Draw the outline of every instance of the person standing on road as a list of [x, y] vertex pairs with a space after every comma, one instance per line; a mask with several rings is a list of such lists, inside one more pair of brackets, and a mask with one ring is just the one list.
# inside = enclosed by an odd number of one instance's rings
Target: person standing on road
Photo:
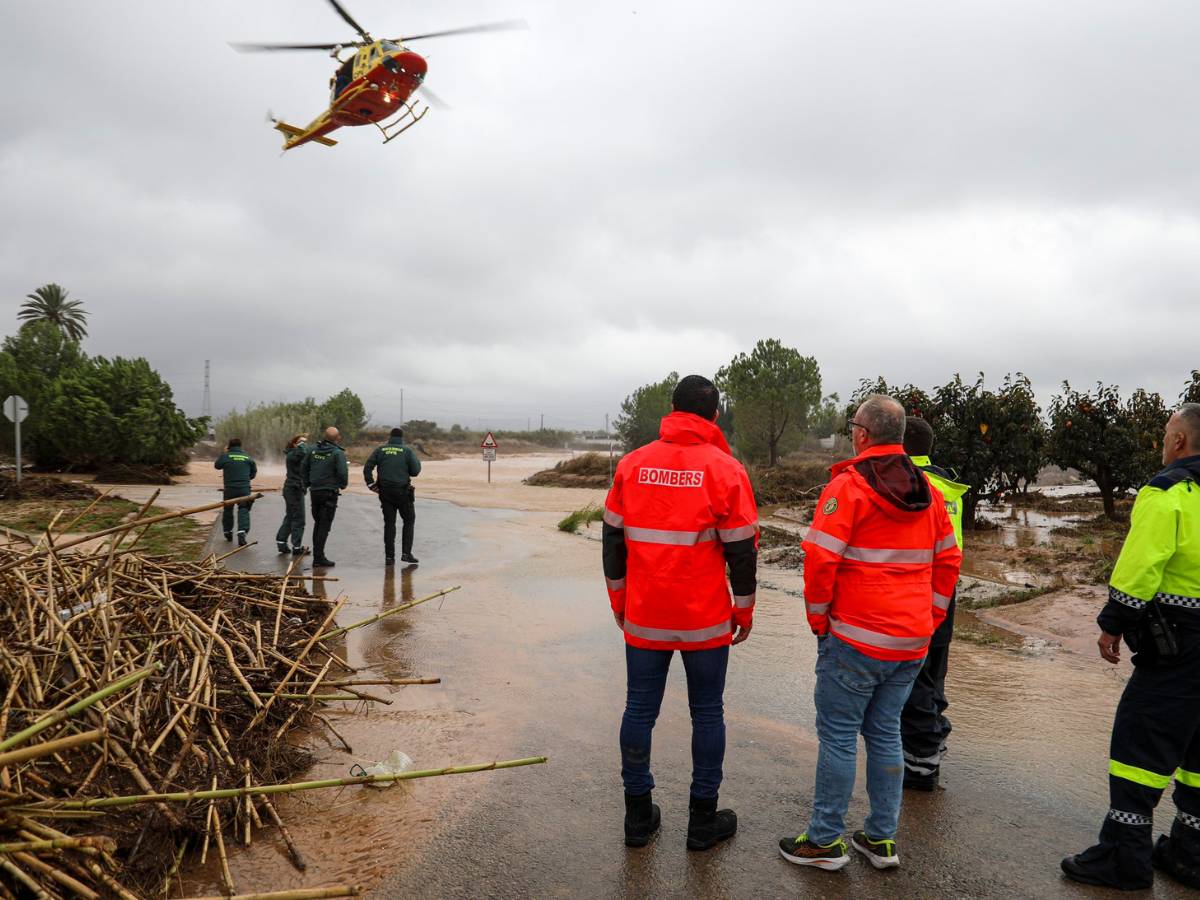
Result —
[[951, 601], [962, 558], [942, 497], [904, 451], [905, 409], [894, 398], [872, 394], [858, 408], [849, 428], [856, 456], [831, 467], [831, 479], [818, 500], [813, 522], [803, 542], [805, 606], [808, 622], [818, 641], [815, 699], [819, 753], [810, 826], [797, 837], [785, 837], [778, 842], [782, 856], [794, 864], [837, 870], [850, 860], [843, 835], [845, 815], [854, 787], [858, 733], [863, 735], [867, 750], [867, 787], [871, 814], [850, 842], [876, 868], [896, 867], [900, 861], [895, 839], [901, 805], [903, 773], [899, 718], [931, 640]]
[[[1109, 767], [1110, 806], [1095, 846], [1062, 861], [1063, 872], [1074, 881], [1129, 890], [1150, 888], [1156, 867], [1189, 887], [1200, 888], [1200, 404], [1185, 403], [1168, 419], [1162, 446], [1163, 469], [1139, 490], [1132, 510], [1130, 528], [1109, 583], [1108, 600], [1098, 617], [1100, 655], [1111, 664], [1119, 662], [1121, 636], [1132, 651], [1134, 670], [1119, 701], [1112, 730]], [[1163, 836], [1153, 845], [1153, 811], [1173, 777], [1175, 782], [1173, 797], [1177, 812], [1169, 837]]]
[[[651, 735], [660, 709], [673, 652], [680, 650], [687, 679], [692, 728], [692, 773], [686, 846], [691, 850], [705, 850], [736, 834], [737, 816], [731, 809], [717, 810], [725, 747], [723, 697], [730, 645], [745, 641], [751, 632], [756, 590], [757, 510], [749, 479], [716, 424], [719, 395], [711, 380], [692, 374], [681, 380], [672, 394], [672, 412], [661, 421], [660, 439], [625, 455], [618, 464], [603, 513], [603, 566], [613, 615], [624, 634], [628, 697], [619, 735], [625, 796], [625, 845], [643, 847], [660, 826], [661, 809], [652, 802]], [[733, 597], [726, 583], [726, 565]]]
[[[375, 449], [364, 464], [363, 473], [367, 487], [378, 494], [384, 520], [385, 565], [395, 565], [395, 537], [397, 512], [402, 520], [402, 561], [411, 564], [419, 562], [412, 554], [415, 520], [415, 492], [410, 480], [420, 474], [421, 464], [414, 451], [403, 443], [403, 430], [397, 427], [391, 430], [388, 443]], [[379, 475], [377, 483], [374, 478], [376, 467]]]
[[308, 451], [307, 443], [308, 436], [304, 434], [296, 434], [289, 442], [285, 451], [285, 480], [282, 490], [285, 507], [285, 515], [276, 536], [277, 548], [280, 554], [289, 553], [288, 539], [291, 539], [291, 553], [295, 556], [303, 555], [306, 551], [302, 544], [305, 525], [304, 498], [305, 491], [302, 470], [303, 463]]
[[[214, 464], [215, 468], [223, 472], [223, 496], [225, 500], [248, 496], [251, 492], [251, 481], [257, 476], [257, 467], [255, 461], [242, 448], [242, 441], [238, 438], [231, 438], [226, 449], [217, 459]], [[247, 544], [247, 533], [250, 528], [250, 513], [253, 500], [248, 500], [237, 505], [237, 538], [239, 547]], [[225, 506], [222, 510], [222, 523], [224, 538], [228, 541], [233, 540], [234, 517], [234, 506]]]
[[[938, 786], [941, 760], [946, 751], [951, 724], [945, 713], [948, 706], [945, 689], [955, 610], [955, 591], [952, 595], [946, 616], [931, 638], [929, 649], [901, 715], [901, 731], [905, 770], [903, 788], [933, 792]], [[906, 418], [903, 446], [915, 466], [922, 470], [935, 489], [943, 496], [959, 549], [963, 547], [961, 498], [970, 488], [954, 480], [950, 472], [932, 464], [930, 457], [934, 442], [933, 429], [925, 419], [910, 416]]]
[[326, 543], [336, 512], [340, 490], [348, 487], [348, 462], [344, 451], [339, 444], [341, 435], [337, 428], [331, 426], [325, 430], [322, 440], [304, 458], [301, 469], [303, 485], [309, 492], [313, 521], [313, 567], [333, 567], [336, 563], [329, 559], [325, 552]]

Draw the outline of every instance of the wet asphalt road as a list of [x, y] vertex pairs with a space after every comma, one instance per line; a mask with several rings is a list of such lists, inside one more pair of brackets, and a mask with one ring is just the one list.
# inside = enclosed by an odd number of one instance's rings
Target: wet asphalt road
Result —
[[[545, 516], [473, 510], [418, 500], [417, 569], [383, 571], [378, 503], [368, 495], [342, 498], [329, 547], [338, 580], [323, 589], [349, 593], [357, 604], [343, 611], [342, 622], [454, 582], [464, 590], [433, 611], [434, 603], [355, 633], [351, 661], [381, 672], [438, 672], [445, 683], [420, 698], [429, 707], [391, 714], [366, 731], [375, 747], [406, 746], [455, 763], [546, 754], [549, 765], [411, 784], [406, 795], [385, 805], [369, 797], [355, 813], [378, 853], [360, 845], [339, 847], [339, 835], [357, 831], [352, 825], [330, 834], [324, 852], [370, 858], [374, 897], [1080, 897], [1125, 896], [1066, 883], [1058, 873], [1058, 859], [1091, 843], [1106, 807], [1107, 736], [1121, 681], [1113, 672], [1065, 653], [1022, 654], [957, 642], [952, 655], [949, 688], [955, 730], [940, 792], [906, 795], [899, 839], [903, 867], [880, 874], [857, 858], [839, 874], [799, 869], [778, 857], [776, 841], [806, 826], [816, 754], [812, 704], [814, 641], [803, 624], [802, 603], [786, 573], [761, 573], [776, 589], [760, 589], [754, 635], [732, 651], [726, 701], [728, 740], [722, 801], [740, 815], [739, 835], [714, 851], [697, 854], [684, 850], [689, 769], [689, 728], [682, 665], [673, 666], [654, 745], [655, 799], [663, 808], [663, 830], [647, 848], [629, 851], [622, 845], [622, 804], [617, 736], [624, 692], [623, 647], [599, 575], [599, 544], [548, 530]], [[256, 571], [280, 571], [291, 561], [274, 553], [277, 495], [256, 504], [252, 536], [264, 542], [229, 561]], [[847, 825], [858, 828], [866, 810], [861, 774]], [[1162, 878], [1149, 897], [1183, 897], [1187, 891]], [[1164, 801], [1156, 821], [1167, 828], [1174, 809]], [[387, 828], [370, 818], [396, 817]]]

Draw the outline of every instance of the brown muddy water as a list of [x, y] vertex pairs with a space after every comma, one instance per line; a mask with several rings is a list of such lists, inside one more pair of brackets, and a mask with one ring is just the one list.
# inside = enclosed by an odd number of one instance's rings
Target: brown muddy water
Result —
[[[346, 651], [365, 676], [442, 676], [442, 685], [374, 689], [394, 705], [337, 712], [333, 723], [354, 749], [349, 754], [327, 733], [309, 736], [319, 759], [310, 777], [342, 775], [400, 748], [421, 768], [545, 754], [547, 766], [418, 781], [384, 790], [356, 787], [289, 798], [280, 809], [310, 865], [303, 875], [291, 868], [281, 843], [268, 829], [230, 859], [239, 892], [348, 882], [366, 884], [372, 897], [791, 897], [805, 893], [831, 897], [1077, 897], [1106, 895], [1062, 881], [1057, 860], [1090, 844], [1106, 809], [1107, 741], [1123, 674], [1095, 660], [1064, 652], [1022, 652], [956, 642], [948, 686], [954, 730], [939, 792], [906, 796], [899, 840], [903, 868], [880, 874], [857, 859], [838, 874], [796, 869], [777, 856], [776, 840], [806, 827], [817, 747], [812, 702], [815, 643], [805, 624], [798, 573], [764, 570], [753, 634], [732, 651], [726, 701], [728, 740], [722, 801], [739, 814], [739, 835], [714, 851], [697, 854], [684, 850], [689, 763], [689, 724], [681, 665], [674, 665], [654, 742], [655, 800], [663, 807], [663, 829], [647, 849], [629, 850], [622, 845], [622, 798], [617, 737], [624, 692], [623, 644], [608, 607], [596, 543], [554, 531], [555, 514], [488, 512], [418, 501], [417, 569], [383, 569], [378, 508], [372, 497], [343, 497], [328, 552], [339, 562], [324, 590], [352, 596], [340, 618], [345, 623], [449, 585], [463, 584], [461, 592], [352, 633]], [[283, 568], [271, 547], [279, 500], [271, 497], [256, 506], [253, 535], [269, 543], [233, 558], [258, 571]], [[205, 869], [190, 868], [183, 896], [220, 892], [212, 861]], [[861, 774], [847, 825], [858, 828], [866, 809]], [[1183, 896], [1183, 890], [1162, 879], [1153, 896]], [[1174, 809], [1164, 802], [1157, 823], [1167, 828]]]

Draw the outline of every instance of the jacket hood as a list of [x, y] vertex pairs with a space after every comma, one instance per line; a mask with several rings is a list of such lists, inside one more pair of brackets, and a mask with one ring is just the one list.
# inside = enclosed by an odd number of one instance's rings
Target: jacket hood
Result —
[[904, 518], [924, 512], [932, 503], [932, 493], [926, 478], [905, 453], [901, 444], [870, 446], [857, 457], [835, 464], [830, 473], [835, 476], [847, 470], [869, 489], [869, 495], [882, 512], [894, 518]]
[[341, 449], [340, 445], [336, 443], [322, 439], [316, 444], [316, 449], [322, 449], [326, 450], [335, 449]]
[[1168, 465], [1159, 472], [1147, 483], [1151, 486], [1166, 489], [1181, 481], [1190, 480], [1200, 483], [1200, 454], [1179, 459]]
[[662, 419], [660, 427], [660, 438], [668, 443], [691, 444], [709, 443], [717, 447], [727, 454], [732, 455], [729, 445], [719, 427], [713, 422], [694, 414], [682, 412], [673, 412]]

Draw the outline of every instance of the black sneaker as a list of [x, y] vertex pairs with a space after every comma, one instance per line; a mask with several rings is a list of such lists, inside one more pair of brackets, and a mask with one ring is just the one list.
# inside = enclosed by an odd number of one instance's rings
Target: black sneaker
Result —
[[307, 547], [300, 546], [302, 547], [294, 547], [291, 551], [292, 556], [301, 556], [306, 555], [309, 551]]
[[233, 541], [233, 536], [232, 532], [224, 532], [224, 539], [227, 541]]
[[660, 828], [661, 816], [660, 808], [652, 802], [651, 791], [643, 795], [634, 797], [626, 794], [625, 799], [626, 812], [624, 821], [625, 845], [629, 847], [643, 847], [649, 842], [652, 836]]
[[313, 567], [328, 568], [333, 567], [337, 564], [334, 561], [326, 559], [314, 559], [313, 563]]
[[410, 553], [402, 553], [401, 559], [404, 563], [415, 564], [419, 562], [417, 558]]
[[237, 538], [237, 542], [239, 546], [246, 546], [247, 542], [246, 533], [244, 532], [238, 532]]
[[385, 557], [385, 567], [390, 567], [394, 566], [395, 562], [395, 558], [390, 556]]
[[730, 809], [717, 810], [717, 798], [703, 799], [692, 797], [689, 803], [689, 820], [686, 845], [688, 850], [697, 851], [706, 850], [733, 836], [737, 830], [737, 815]]
[[903, 780], [903, 789], [908, 790], [931, 792], [937, 790], [939, 783], [939, 776], [937, 772], [926, 775], [919, 774], [906, 769]]
[[281, 543], [277, 542], [277, 549], [279, 554], [287, 554], [289, 551], [288, 545], [285, 543]]
[[828, 845], [821, 845], [809, 840], [806, 832], [794, 838], [782, 838], [779, 843], [781, 855], [788, 861], [798, 865], [815, 867], [830, 871], [836, 871], [845, 866], [850, 860], [846, 843], [840, 836]]
[[863, 854], [875, 869], [884, 869], [897, 867], [901, 864], [895, 840], [891, 839], [875, 840], [868, 837], [864, 831], [860, 830], [853, 834], [851, 844], [855, 850]]

